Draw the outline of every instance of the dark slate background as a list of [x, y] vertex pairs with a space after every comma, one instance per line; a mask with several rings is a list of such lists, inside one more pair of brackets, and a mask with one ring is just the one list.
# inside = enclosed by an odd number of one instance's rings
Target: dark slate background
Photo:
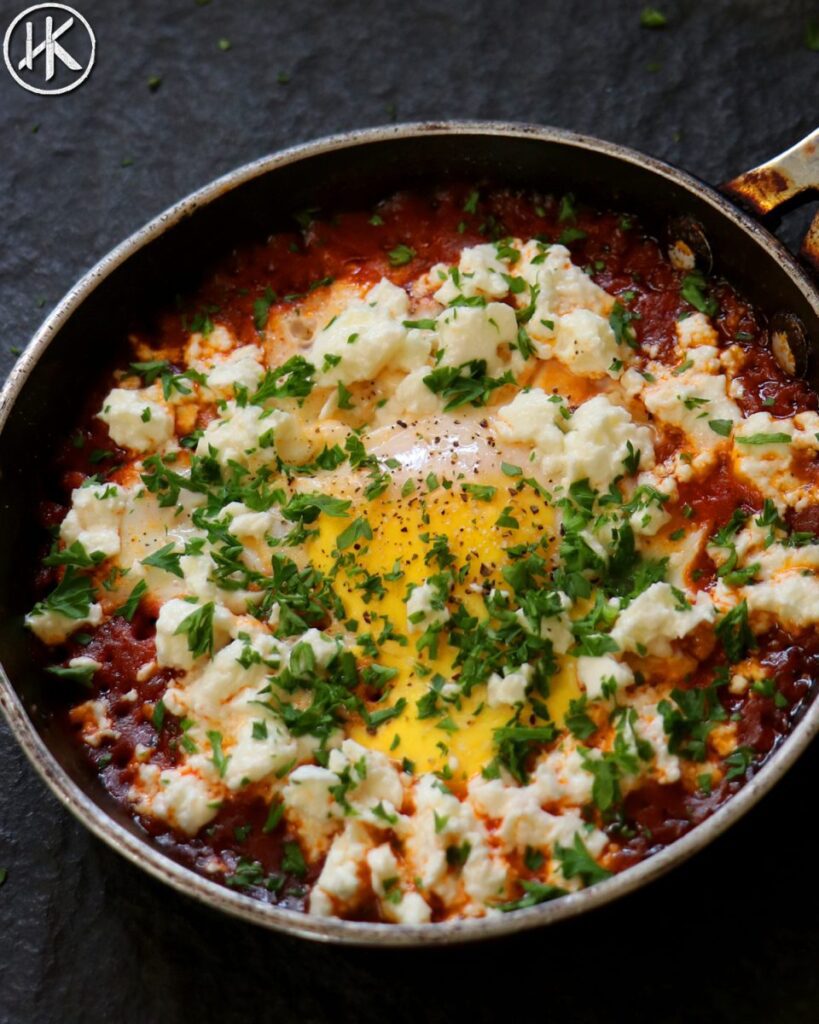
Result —
[[[640, 28], [641, 1], [478, 0], [465, 3], [261, 0], [72, 0], [97, 31], [98, 61], [90, 80], [70, 95], [46, 98], [25, 93], [0, 66], [0, 349], [4, 374], [43, 316], [78, 276], [121, 239], [182, 195], [235, 166], [291, 143], [354, 127], [428, 118], [506, 118], [563, 126], [641, 148], [716, 183], [781, 150], [817, 125], [819, 55], [805, 46], [805, 23], [819, 16], [816, 0], [655, 1], [670, 17], [665, 31]], [[480, 1022], [533, 1015], [569, 1022], [816, 1021], [819, 1017], [819, 899], [815, 867], [815, 790], [819, 751], [813, 750], [778, 788], [728, 836], [649, 890], [587, 918], [499, 944], [414, 954], [322, 948], [279, 937], [217, 915], [158, 885], [87, 834], [43, 787], [0, 722], [0, 865], [9, 870], [0, 894], [0, 1024], [299, 1021]], [[781, 228], [792, 244], [806, 221], [806, 212], [789, 214]], [[0, 1], [0, 32], [28, 3]], [[147, 85], [154, 74], [163, 79], [155, 93]], [[78, 353], [78, 384], [86, 370]]]

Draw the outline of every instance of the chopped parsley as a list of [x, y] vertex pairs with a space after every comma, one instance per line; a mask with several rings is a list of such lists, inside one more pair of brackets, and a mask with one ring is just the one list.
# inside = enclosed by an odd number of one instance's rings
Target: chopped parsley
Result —
[[706, 293], [707, 284], [704, 277], [700, 271], [693, 271], [684, 277], [681, 286], [681, 295], [683, 299], [700, 312], [711, 317], [715, 316], [719, 309], [717, 301]]
[[410, 263], [415, 257], [416, 253], [412, 248], [404, 244], [400, 244], [389, 251], [388, 256], [390, 264], [394, 267], [404, 266]]
[[589, 852], [578, 833], [574, 838], [573, 844], [567, 848], [556, 843], [554, 848], [555, 856], [561, 866], [561, 871], [566, 879], [580, 878], [584, 885], [591, 885], [611, 877], [611, 872], [599, 865]]
[[424, 382], [428, 389], [442, 398], [445, 402], [444, 411], [450, 411], [466, 404], [470, 404], [477, 407], [485, 405], [489, 397], [495, 389], [514, 382], [514, 378], [508, 371], [499, 378], [492, 378], [486, 374], [486, 362], [482, 360], [473, 360], [456, 367], [439, 367], [423, 378]]
[[214, 602], [210, 602], [198, 607], [182, 620], [175, 630], [173, 635], [183, 635], [187, 636], [188, 648], [195, 658], [206, 654], [212, 657], [214, 646], [213, 623], [215, 607]]

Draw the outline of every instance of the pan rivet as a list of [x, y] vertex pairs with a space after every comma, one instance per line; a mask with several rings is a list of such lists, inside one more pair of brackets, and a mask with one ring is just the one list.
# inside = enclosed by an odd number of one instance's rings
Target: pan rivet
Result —
[[793, 377], [804, 377], [807, 371], [809, 350], [805, 328], [801, 320], [793, 314], [780, 312], [773, 315], [770, 322], [771, 350], [777, 363], [784, 372]]
[[711, 272], [713, 261], [711, 248], [701, 224], [687, 214], [670, 219], [667, 234], [669, 259], [675, 268], [682, 271], [690, 271], [696, 268], [707, 274]]

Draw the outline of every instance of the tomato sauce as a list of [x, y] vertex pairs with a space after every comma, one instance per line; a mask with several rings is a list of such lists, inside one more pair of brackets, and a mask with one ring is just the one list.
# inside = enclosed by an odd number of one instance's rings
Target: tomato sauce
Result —
[[[425, 194], [399, 193], [367, 211], [305, 214], [287, 231], [230, 253], [181, 308], [160, 313], [154, 330], [137, 335], [138, 342], [165, 353], [181, 351], [195, 317], [203, 314], [233, 330], [242, 344], [257, 343], [256, 305], [294, 307], [319, 284], [340, 276], [367, 285], [386, 277], [401, 285], [441, 261], [453, 262], [463, 247], [509, 236], [567, 242], [574, 260], [604, 289], [630, 303], [638, 351], [671, 363], [679, 314], [691, 310], [679, 294], [684, 271], [673, 268], [657, 241], [644, 232], [633, 215], [577, 208], [552, 196], [485, 190], [472, 213], [471, 187], [452, 186]], [[608, 829], [618, 846], [608, 865], [620, 871], [677, 840], [734, 794], [787, 735], [813, 695], [819, 673], [819, 638], [794, 639], [776, 630], [759, 641], [762, 661], [776, 681], [776, 693], [733, 696], [723, 687], [719, 698], [728, 716], [736, 716], [739, 741], [754, 753], [747, 770], [703, 793], [680, 781], [671, 785], [647, 784], [626, 796], [620, 817]], [[143, 678], [137, 668], [154, 657], [154, 619], [141, 607], [130, 623], [120, 616], [66, 645], [65, 658], [87, 655], [102, 662], [89, 692], [66, 695], [73, 705], [90, 696], [105, 696], [118, 740], [95, 748], [81, 745], [109, 792], [123, 801], [134, 780], [134, 756], [139, 748], [154, 748], [151, 762], [163, 768], [177, 763], [183, 732], [177, 719], [156, 709], [173, 672], [159, 669]], [[249, 786], [193, 840], [152, 819], [140, 819], [144, 828], [169, 855], [210, 877], [224, 880], [224, 869], [214, 870], [214, 863], [226, 864], [228, 881], [259, 898], [302, 910], [318, 867], [295, 872], [282, 869], [286, 847], [293, 839], [283, 821], [269, 825], [269, 809], [258, 786]], [[715, 286], [720, 311], [714, 322], [722, 345], [737, 344], [752, 356], [738, 376], [743, 388], [739, 403], [745, 415], [764, 410], [776, 417], [819, 407], [819, 399], [806, 383], [788, 378], [771, 355], [764, 319], [725, 282]], [[39, 509], [43, 526], [53, 529], [64, 516], [72, 489], [91, 473], [110, 480], [128, 455], [111, 442], [104, 424], [93, 415], [111, 382], [110, 376], [92, 390], [75, 431], [65, 441], [56, 458], [52, 493]], [[690, 508], [690, 520], [682, 525], [713, 531], [726, 523], [737, 508], [749, 513], [762, 509], [763, 499], [754, 488], [736, 480], [727, 461], [721, 458], [706, 477], [680, 486], [680, 504]], [[812, 508], [790, 515], [791, 528], [819, 535], [819, 509]], [[704, 550], [696, 563], [696, 586], [705, 586], [714, 580], [715, 566]], [[55, 584], [57, 569], [40, 569], [35, 582], [39, 597]], [[389, 254], [402, 245], [414, 254], [404, 266], [396, 266]], [[721, 655], [702, 666], [706, 674]], [[61, 713], [70, 729], [67, 706]], [[530, 874], [520, 862], [521, 878]], [[684, 685], [701, 685], [696, 677]]]

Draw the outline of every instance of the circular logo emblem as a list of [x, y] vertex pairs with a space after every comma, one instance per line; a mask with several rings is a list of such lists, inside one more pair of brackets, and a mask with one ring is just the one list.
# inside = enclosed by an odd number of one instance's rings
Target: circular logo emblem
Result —
[[86, 80], [94, 65], [96, 49], [96, 39], [89, 23], [79, 12], [68, 6], [57, 3], [46, 3], [33, 6], [25, 10], [11, 22], [4, 37], [3, 52], [6, 67], [17, 83], [26, 90], [41, 95], [57, 95], [73, 91]]

